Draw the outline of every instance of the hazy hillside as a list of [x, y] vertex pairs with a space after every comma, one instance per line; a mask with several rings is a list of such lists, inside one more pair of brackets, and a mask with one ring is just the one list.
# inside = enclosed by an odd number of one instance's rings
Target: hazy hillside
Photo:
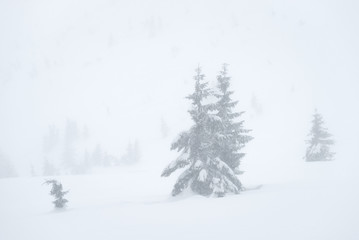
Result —
[[[247, 111], [246, 117], [248, 127], [253, 128], [256, 140], [251, 143], [247, 162], [258, 162], [263, 156], [256, 155], [259, 149], [268, 147], [268, 154], [275, 162], [285, 146], [292, 158], [300, 159], [303, 149], [303, 139], [308, 132], [310, 115], [316, 106], [328, 120], [327, 124], [336, 138], [342, 154], [352, 150], [348, 145], [358, 140], [358, 129], [355, 125], [359, 113], [349, 106], [357, 101], [358, 71], [355, 64], [358, 60], [358, 33], [356, 13], [357, 4], [350, 1], [315, 2], [303, 1], [290, 4], [284, 1], [267, 2], [235, 1], [158, 1], [150, 3], [139, 1], [47, 1], [1, 1], [0, 75], [1, 149], [15, 161], [22, 174], [27, 174], [30, 161], [39, 168], [43, 136], [52, 123], [63, 129], [68, 118], [89, 127], [93, 144], [99, 143], [115, 156], [123, 153], [129, 140], [139, 139], [145, 149], [143, 155], [148, 156], [146, 151], [153, 148], [146, 143], [157, 141], [162, 117], [172, 131], [161, 151], [167, 151], [170, 140], [181, 130], [191, 124], [187, 112], [188, 102], [183, 98], [193, 89], [192, 78], [195, 67], [200, 64], [208, 78], [214, 81], [222, 63], [229, 63], [236, 96], [240, 100], [239, 109]], [[265, 145], [266, 138], [274, 138], [276, 143], [269, 146]], [[342, 127], [353, 125], [346, 132]]]

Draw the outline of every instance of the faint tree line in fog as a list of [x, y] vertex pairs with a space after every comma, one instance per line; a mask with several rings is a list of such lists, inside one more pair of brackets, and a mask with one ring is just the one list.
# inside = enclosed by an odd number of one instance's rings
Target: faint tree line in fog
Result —
[[106, 167], [115, 166], [123, 164], [133, 164], [138, 162], [140, 158], [140, 153], [139, 144], [136, 140], [134, 143], [129, 142], [125, 153], [120, 157], [112, 155], [102, 148], [101, 144], [91, 145], [90, 140], [90, 130], [85, 126], [81, 128], [74, 120], [67, 120], [63, 135], [60, 134], [60, 130], [54, 125], [49, 126], [47, 134], [43, 137], [43, 153], [44, 157], [43, 170], [43, 175], [74, 174], [83, 174], [95, 167]]
[[[210, 195], [223, 196], [228, 193], [238, 193], [242, 190], [242, 186], [236, 175], [242, 172], [239, 168], [241, 160], [245, 154], [240, 150], [253, 138], [247, 134], [248, 130], [243, 127], [244, 121], [239, 118], [245, 113], [236, 111], [236, 106], [238, 102], [231, 99], [233, 92], [230, 88], [230, 78], [228, 74], [227, 65], [224, 65], [217, 77], [217, 85], [215, 89], [210, 88], [200, 68], [196, 69], [194, 92], [187, 97], [192, 103], [192, 107], [189, 112], [194, 124], [189, 130], [181, 133], [171, 146], [171, 150], [176, 150], [180, 152], [179, 157], [165, 168], [161, 176], [168, 176], [178, 169], [184, 168], [173, 189], [172, 194], [177, 195], [189, 187], [194, 191], [203, 195]], [[63, 129], [53, 125], [49, 126], [43, 138], [42, 166], [40, 171], [36, 171], [35, 167], [31, 163], [30, 170], [32, 176], [40, 175], [79, 174], [88, 173], [93, 168], [126, 165], [138, 163], [141, 157], [140, 145], [138, 141], [129, 142], [122, 155], [116, 156], [108, 153], [99, 143], [94, 144], [88, 126], [79, 126], [76, 121], [68, 119]], [[304, 159], [308, 162], [333, 160], [335, 153], [331, 151], [331, 147], [334, 143], [332, 136], [324, 125], [323, 117], [315, 110], [309, 135], [308, 145], [306, 150]], [[17, 176], [14, 166], [7, 155], [0, 151], [0, 178], [13, 177]], [[159, 127], [159, 132], [163, 140], [169, 136], [169, 127], [162, 116]], [[257, 114], [262, 114], [262, 108], [254, 94], [251, 100], [251, 106]]]
[[14, 167], [9, 159], [6, 155], [1, 152], [0, 153], [0, 178], [15, 177], [17, 176], [17, 174]]

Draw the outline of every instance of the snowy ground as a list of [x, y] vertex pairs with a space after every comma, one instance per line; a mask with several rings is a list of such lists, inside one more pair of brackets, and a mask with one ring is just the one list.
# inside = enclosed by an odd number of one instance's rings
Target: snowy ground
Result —
[[[358, 201], [359, 197], [355, 171], [338, 162], [302, 163], [294, 166], [290, 177], [274, 180], [264, 184], [261, 189], [243, 192], [242, 194], [218, 199], [190, 195], [174, 198], [169, 196], [172, 180], [160, 178], [157, 171], [148, 171], [138, 168], [118, 169], [106, 174], [58, 177], [66, 189], [71, 189], [68, 195], [69, 205], [65, 211], [54, 211], [51, 202], [52, 198], [48, 194], [49, 186], [42, 185], [44, 177], [9, 179], [0, 180], [0, 240], [29, 239], [226, 239], [301, 239], [325, 240], [332, 239], [358, 239], [359, 231], [357, 224], [359, 217]], [[245, 186], [252, 187], [259, 183], [260, 176], [254, 182], [242, 177]]]

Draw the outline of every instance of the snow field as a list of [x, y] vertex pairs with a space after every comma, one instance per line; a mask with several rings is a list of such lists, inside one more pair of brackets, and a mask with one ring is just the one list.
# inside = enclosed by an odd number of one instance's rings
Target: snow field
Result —
[[[27, 239], [122, 239], [211, 239], [240, 237], [244, 239], [335, 239], [357, 239], [359, 232], [355, 225], [358, 220], [358, 209], [356, 205], [359, 199], [358, 191], [355, 187], [356, 176], [336, 162], [321, 163], [298, 164], [291, 177], [263, 185], [260, 190], [245, 191], [238, 195], [233, 195], [223, 198], [204, 198], [187, 192], [177, 198], [169, 196], [175, 176], [172, 180], [159, 177], [160, 171], [145, 171], [137, 167], [113, 170], [106, 174], [100, 173], [92, 175], [66, 176], [57, 177], [70, 192], [66, 197], [69, 201], [67, 210], [54, 210], [51, 202], [53, 198], [48, 194], [50, 187], [42, 184], [44, 177], [9, 179], [0, 180], [1, 197], [0, 202], [0, 236], [2, 240]], [[256, 186], [259, 182], [252, 182], [243, 175], [242, 179], [245, 186], [251, 187]]]

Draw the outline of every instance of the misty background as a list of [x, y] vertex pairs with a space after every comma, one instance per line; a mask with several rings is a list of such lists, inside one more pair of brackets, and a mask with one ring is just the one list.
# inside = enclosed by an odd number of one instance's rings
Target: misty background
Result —
[[[72, 154], [75, 162], [79, 164], [98, 150], [112, 160], [111, 165], [121, 164], [131, 145], [137, 145], [139, 153], [138, 162], [145, 169], [151, 166], [160, 171], [176, 154], [169, 151], [170, 143], [177, 134], [191, 125], [191, 120], [188, 114], [189, 102], [185, 97], [192, 91], [194, 70], [200, 64], [206, 77], [213, 85], [222, 63], [228, 63], [235, 99], [239, 100], [238, 110], [244, 111], [245, 126], [253, 130], [252, 135], [256, 138], [244, 149], [248, 154], [241, 164], [247, 178], [255, 178], [259, 176], [276, 177], [271, 174], [275, 168], [278, 176], [286, 172], [293, 162], [301, 162], [305, 152], [305, 141], [310, 128], [311, 115], [316, 107], [323, 114], [326, 125], [334, 136], [336, 156], [344, 164], [357, 167], [359, 132], [359, 112], [357, 108], [359, 84], [359, 39], [358, 16], [359, 4], [355, 1], [229, 1], [112, 1], [0, 1], [0, 152], [13, 164], [18, 176], [30, 176], [32, 171], [42, 176], [45, 158], [61, 166], [66, 144], [66, 134], [74, 135]], [[46, 151], [51, 130], [57, 137], [56, 150]]]

